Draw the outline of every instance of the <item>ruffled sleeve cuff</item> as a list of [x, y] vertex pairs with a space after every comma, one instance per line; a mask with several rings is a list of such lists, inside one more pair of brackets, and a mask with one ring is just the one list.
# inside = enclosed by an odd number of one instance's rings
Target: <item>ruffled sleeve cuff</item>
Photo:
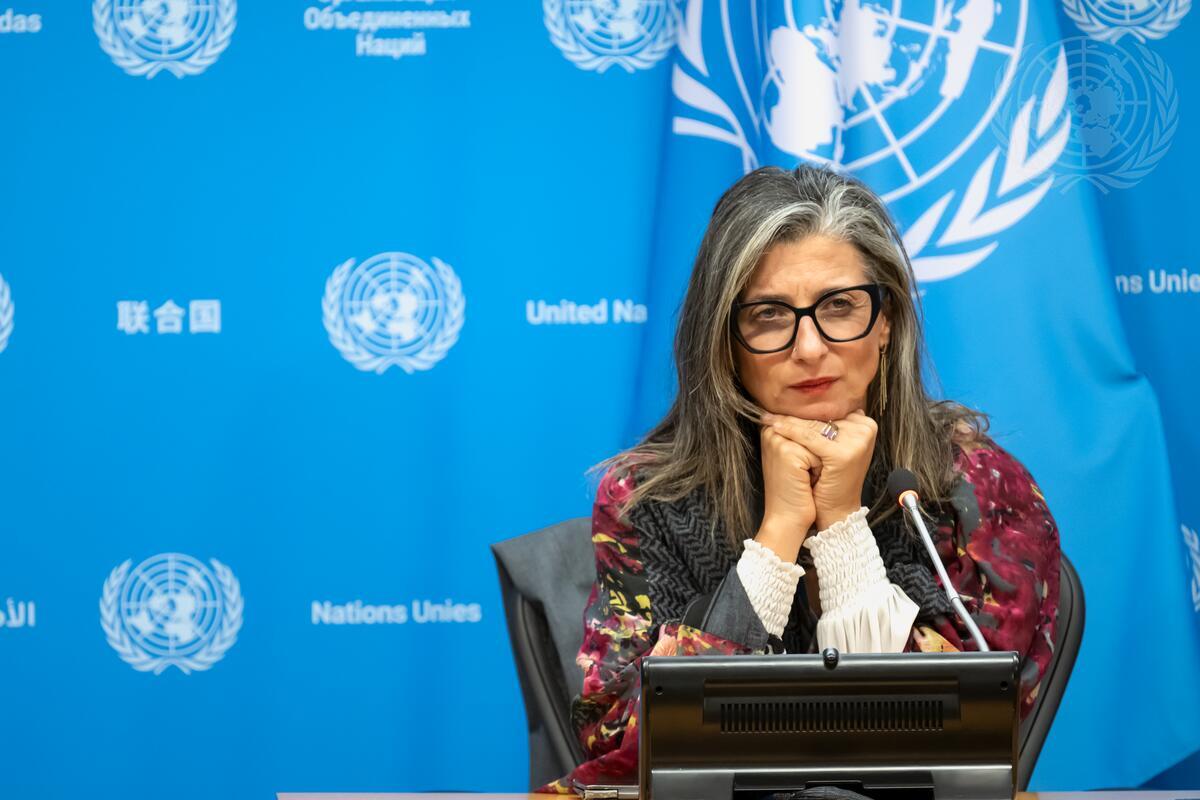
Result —
[[810, 550], [819, 581], [822, 616], [818, 621], [816, 634], [820, 649], [833, 647], [843, 652], [900, 652], [905, 647], [919, 608], [899, 587], [890, 583], [874, 536], [866, 522], [867, 509], [864, 507], [806, 540], [804, 546]]
[[754, 609], [769, 634], [777, 637], [781, 636], [787, 622], [798, 583], [805, 570], [797, 564], [790, 564], [781, 559], [769, 548], [752, 539], [747, 539], [744, 544], [745, 549], [736, 566], [737, 574]]

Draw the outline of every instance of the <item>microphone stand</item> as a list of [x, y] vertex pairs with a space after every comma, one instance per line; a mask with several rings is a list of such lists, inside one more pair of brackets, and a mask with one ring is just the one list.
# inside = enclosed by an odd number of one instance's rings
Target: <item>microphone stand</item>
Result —
[[934, 545], [930, 534], [919, 511], [916, 491], [909, 489], [900, 494], [899, 500], [901, 505], [908, 513], [910, 519], [918, 530], [925, 548], [940, 579], [946, 594], [956, 612], [976, 642], [980, 652], [990, 652], [990, 649], [977, 626], [967, 612], [959, 596], [953, 587]]

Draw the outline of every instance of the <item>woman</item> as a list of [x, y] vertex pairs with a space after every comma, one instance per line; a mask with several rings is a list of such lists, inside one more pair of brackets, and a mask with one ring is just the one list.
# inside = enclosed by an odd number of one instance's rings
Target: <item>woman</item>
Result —
[[675, 347], [680, 392], [664, 420], [637, 446], [611, 460], [599, 487], [592, 522], [598, 576], [585, 612], [585, 638], [577, 660], [586, 674], [571, 713], [589, 761], [543, 790], [569, 792], [573, 783], [636, 782], [640, 658], [648, 654], [812, 652], [832, 646], [846, 652], [943, 651], [977, 649], [946, 599], [927, 556], [884, 490], [886, 475], [900, 465], [915, 472], [946, 571], [991, 648], [1021, 653], [1021, 711], [1028, 712], [1053, 649], [1060, 557], [1057, 529], [1040, 491], [1024, 468], [983, 434], [983, 418], [955, 403], [931, 401], [922, 382], [922, 341], [911, 267], [896, 229], [878, 197], [860, 183], [823, 168], [801, 166], [793, 172], [764, 167], [743, 177], [719, 201], [699, 250], [681, 313]]

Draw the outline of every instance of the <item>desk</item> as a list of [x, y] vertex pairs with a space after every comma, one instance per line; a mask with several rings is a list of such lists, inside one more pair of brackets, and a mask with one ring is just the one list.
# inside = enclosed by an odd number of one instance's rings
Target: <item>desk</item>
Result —
[[[277, 800], [546, 800], [553, 796], [533, 794], [465, 793], [431, 793], [427, 794], [407, 793], [277, 793]], [[1019, 793], [1016, 800], [1200, 800], [1200, 790], [1194, 791], [1155, 791]]]

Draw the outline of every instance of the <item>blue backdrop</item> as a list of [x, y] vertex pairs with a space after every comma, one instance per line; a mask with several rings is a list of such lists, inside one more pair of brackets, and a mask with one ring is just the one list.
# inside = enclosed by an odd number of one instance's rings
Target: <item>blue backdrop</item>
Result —
[[1188, 229], [1197, 215], [1195, 130], [1186, 95], [1200, 76], [1189, 0], [894, 0], [544, 0], [543, 4], [444, 0], [311, 0], [311, 4], [216, 0], [0, 2], [0, 423], [0, 796], [264, 797], [277, 790], [522, 790], [527, 772], [523, 719], [488, 543], [589, 511], [588, 467], [637, 440], [673, 392], [668, 343], [690, 262], [716, 197], [748, 168], [807, 160], [836, 164], [868, 180], [895, 212], [921, 281], [930, 348], [945, 394], [990, 412], [995, 435], [1039, 478], [1088, 592], [1088, 626], [1076, 672], [1032, 784], [1037, 789], [1200, 783], [1200, 636], [1199, 439], [1191, 420], [1200, 271]]

